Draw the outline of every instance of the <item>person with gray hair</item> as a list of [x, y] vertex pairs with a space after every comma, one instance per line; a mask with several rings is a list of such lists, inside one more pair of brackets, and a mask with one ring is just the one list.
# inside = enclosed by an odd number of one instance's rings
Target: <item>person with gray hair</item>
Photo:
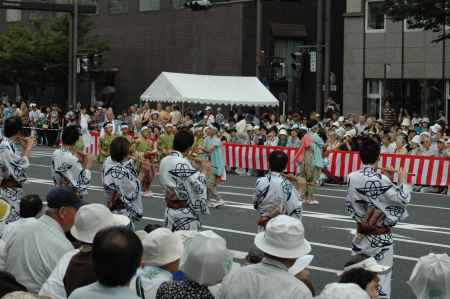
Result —
[[47, 209], [44, 215], [38, 219], [32, 219], [21, 226], [17, 229], [15, 238], [9, 240], [6, 244], [6, 271], [14, 275], [18, 282], [24, 285], [31, 292], [37, 293], [49, 276], [62, 256], [73, 249], [72, 245], [65, 235], [73, 226], [76, 212], [84, 203], [77, 196], [72, 189], [68, 188], [57, 187], [50, 189], [47, 195]]

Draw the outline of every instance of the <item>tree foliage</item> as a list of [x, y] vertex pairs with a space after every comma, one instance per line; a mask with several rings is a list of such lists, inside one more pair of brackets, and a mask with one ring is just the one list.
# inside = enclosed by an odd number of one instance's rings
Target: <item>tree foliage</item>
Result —
[[385, 10], [386, 14], [396, 21], [406, 20], [411, 28], [421, 28], [439, 33], [437, 41], [450, 38], [450, 30], [446, 30], [444, 35], [443, 24], [450, 25], [450, 17], [449, 13], [450, 5], [450, 0], [385, 0]]
[[[68, 62], [68, 54], [69, 25], [67, 17], [54, 17], [45, 19], [34, 19], [27, 23], [22, 22], [14, 24], [5, 31], [0, 34], [0, 83], [7, 84], [18, 84], [25, 95], [30, 91], [38, 88], [43, 89], [50, 84], [55, 84], [64, 88], [67, 84]], [[79, 49], [84, 49], [86, 52], [101, 53], [107, 50], [108, 46], [92, 33], [93, 26], [87, 18], [81, 17], [79, 24]]]

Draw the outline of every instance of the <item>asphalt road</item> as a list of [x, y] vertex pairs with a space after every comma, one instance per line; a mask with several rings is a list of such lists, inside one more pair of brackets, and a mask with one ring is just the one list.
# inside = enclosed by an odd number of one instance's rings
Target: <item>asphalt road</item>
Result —
[[[409, 287], [406, 283], [418, 258], [431, 252], [436, 253], [450, 253], [450, 196], [441, 195], [414, 193], [409, 210], [409, 218], [403, 223], [397, 226], [394, 231], [395, 243], [395, 252], [394, 269], [392, 285], [393, 289], [393, 299], [408, 299], [414, 297]], [[306, 237], [312, 244], [312, 253], [315, 257], [311, 267], [312, 279], [319, 291], [327, 284], [337, 280], [337, 274], [341, 269], [350, 256], [350, 246], [355, 225], [345, 212], [344, 199], [346, 195], [345, 187], [325, 186], [316, 189], [315, 196], [321, 203], [316, 206], [305, 206], [303, 221], [306, 231]], [[213, 230], [227, 239], [227, 247], [235, 251], [236, 256], [244, 255], [251, 245], [256, 231], [257, 214], [253, 209], [252, 203], [255, 181], [255, 177], [247, 177], [229, 176], [226, 185], [219, 187], [219, 191], [223, 196], [226, 202], [225, 206], [211, 211], [210, 215], [203, 217], [204, 228]], [[44, 197], [51, 183], [49, 164], [52, 149], [40, 147], [32, 152], [31, 165], [28, 174], [29, 179], [25, 187], [26, 194], [36, 193]], [[151, 222], [158, 223], [162, 221], [164, 208], [161, 188], [156, 178], [151, 189], [154, 194], [154, 198], [144, 200], [144, 218], [138, 226], [140, 228]], [[102, 190], [101, 175], [98, 171], [94, 171], [94, 177], [87, 201], [105, 203]]]

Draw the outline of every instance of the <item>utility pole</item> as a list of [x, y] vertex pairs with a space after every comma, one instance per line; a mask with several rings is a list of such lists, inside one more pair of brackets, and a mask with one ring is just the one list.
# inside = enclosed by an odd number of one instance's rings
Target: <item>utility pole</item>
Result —
[[[317, 51], [317, 62], [316, 85], [316, 102], [315, 109], [317, 113], [323, 113], [323, 102], [322, 98], [323, 92], [322, 93], [323, 87], [323, 48], [318, 46]], [[317, 0], [317, 21], [316, 45], [323, 45], [323, 0]]]
[[325, 11], [325, 46], [324, 79], [324, 83], [325, 87], [324, 92], [324, 100], [328, 99], [330, 95], [330, 86], [331, 64], [331, 17], [332, 5], [331, 0], [326, 0]]
[[72, 94], [70, 99], [69, 97], [69, 102], [76, 108], [77, 98], [77, 73], [78, 69], [77, 64], [78, 40], [78, 0], [73, 0], [72, 27], [73, 25], [72, 44], [72, 50], [71, 54], [72, 60], [72, 71], [71, 75], [72, 79]]
[[262, 25], [262, 5], [261, 0], [256, 0], [256, 9], [257, 17], [256, 24], [257, 22], [256, 35], [256, 68], [255, 73], [257, 78], [260, 78], [260, 66], [263, 62], [261, 61], [262, 57], [261, 52], [261, 45]]

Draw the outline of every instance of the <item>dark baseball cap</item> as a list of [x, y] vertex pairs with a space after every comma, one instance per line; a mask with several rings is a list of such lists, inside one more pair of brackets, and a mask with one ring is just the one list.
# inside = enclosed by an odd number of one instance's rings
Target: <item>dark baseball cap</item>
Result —
[[58, 209], [64, 207], [72, 207], [77, 209], [86, 204], [86, 202], [80, 199], [72, 189], [67, 187], [55, 187], [50, 189], [46, 197], [47, 201], [47, 205], [49, 208]]

